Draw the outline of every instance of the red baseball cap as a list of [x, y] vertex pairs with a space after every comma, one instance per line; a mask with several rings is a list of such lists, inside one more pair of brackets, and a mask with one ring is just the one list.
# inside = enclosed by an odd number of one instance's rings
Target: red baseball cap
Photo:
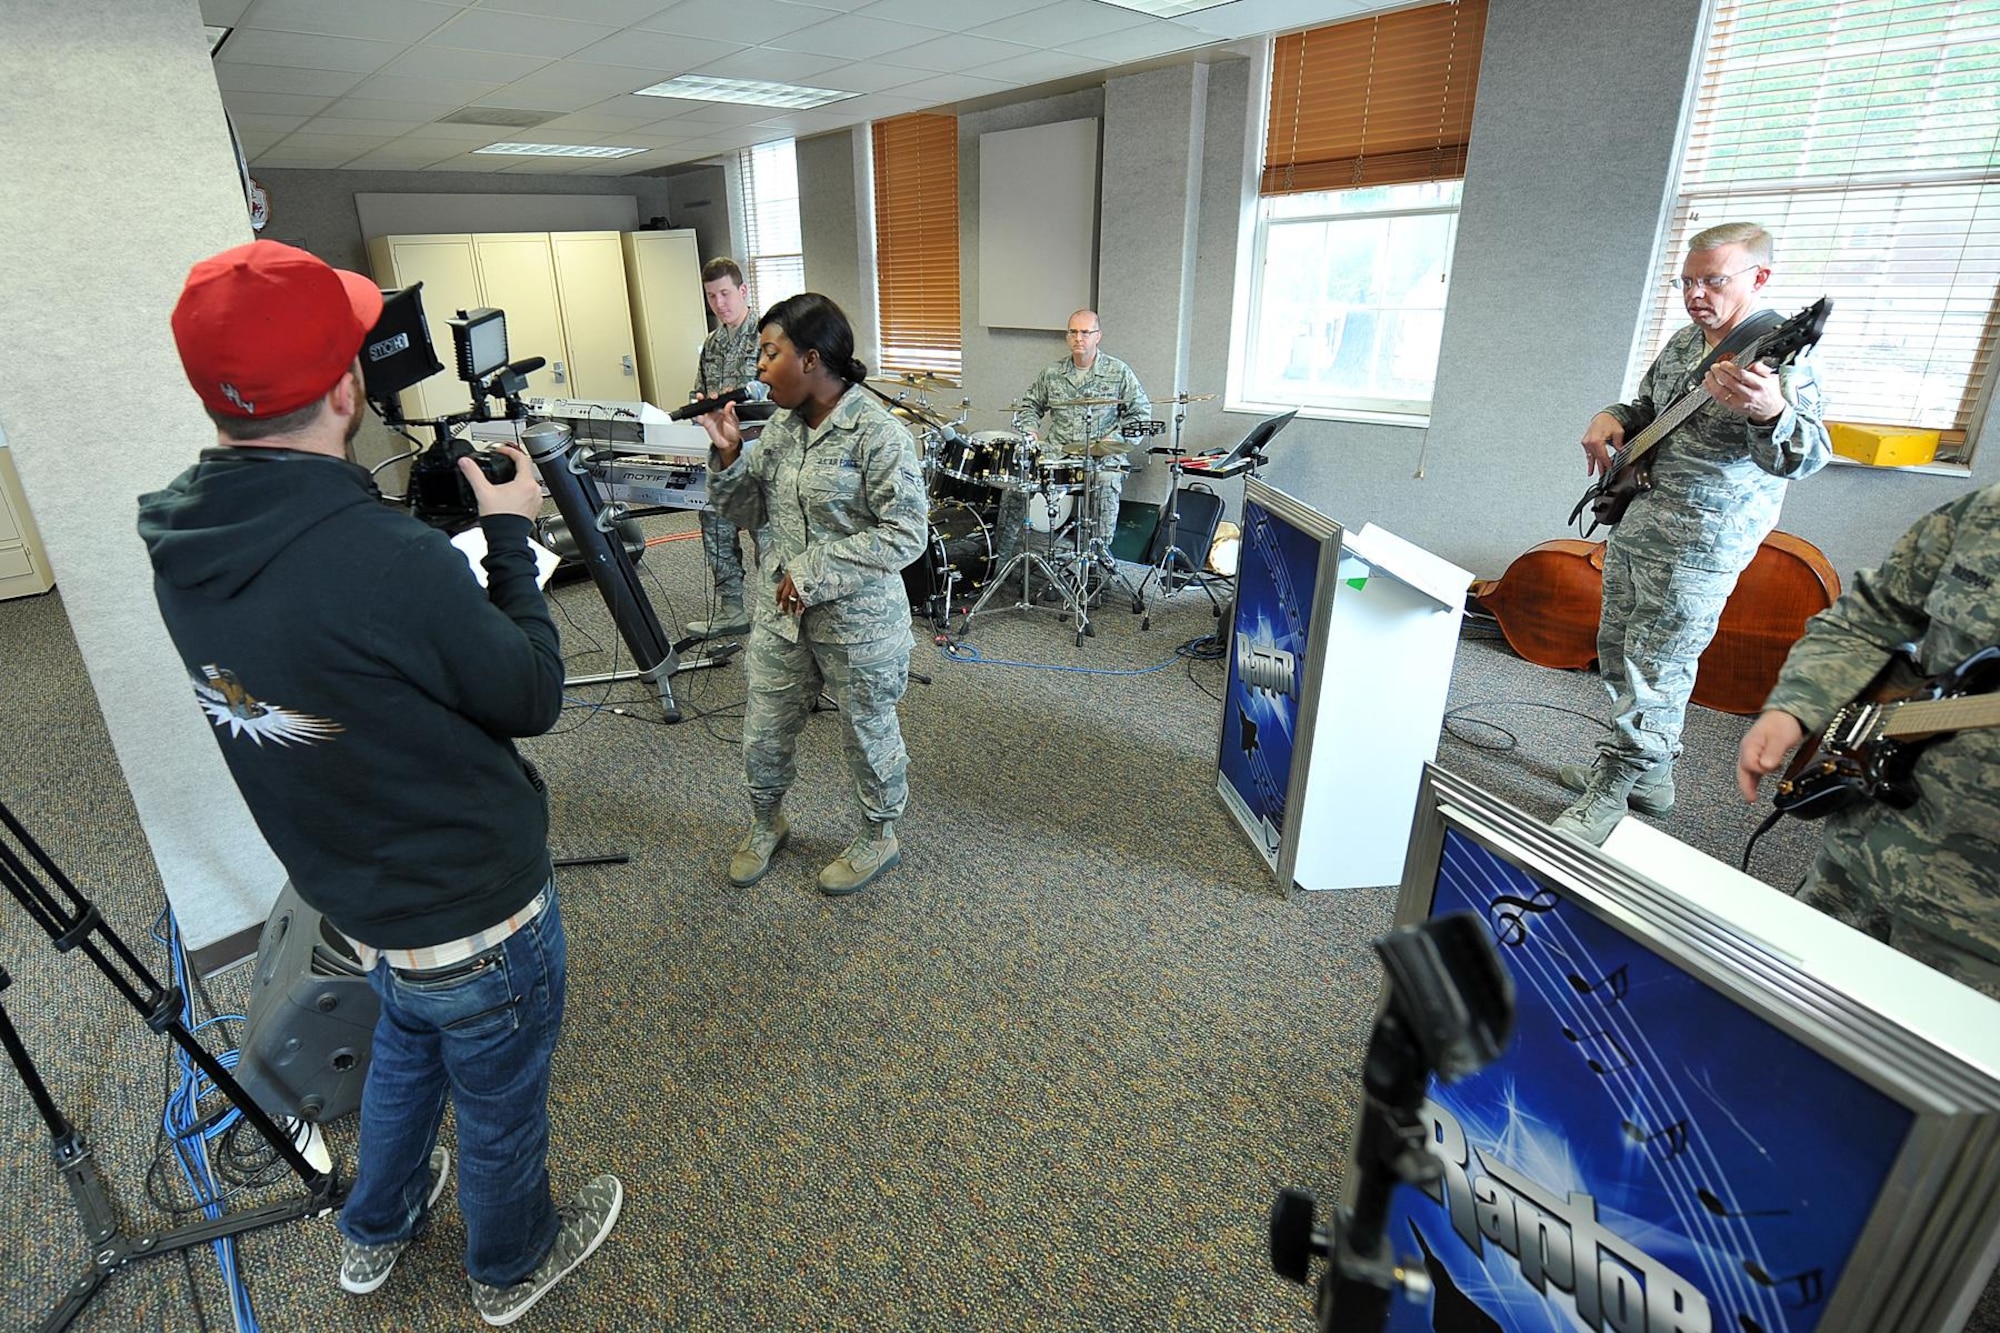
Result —
[[193, 266], [172, 316], [172, 327], [185, 373], [204, 404], [216, 413], [248, 419], [268, 418], [298, 409], [327, 394], [354, 362], [363, 342], [381, 315], [384, 298], [374, 282], [363, 275], [335, 269], [303, 250], [274, 241], [259, 240], [225, 251]]

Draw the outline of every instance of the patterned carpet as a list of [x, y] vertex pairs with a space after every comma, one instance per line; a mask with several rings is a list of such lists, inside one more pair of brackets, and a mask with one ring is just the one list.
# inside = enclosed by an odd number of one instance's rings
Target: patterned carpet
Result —
[[[736, 664], [674, 680], [687, 721], [669, 728], [633, 686], [590, 687], [553, 734], [526, 744], [554, 791], [557, 855], [626, 852], [631, 863], [566, 870], [560, 881], [572, 959], [568, 1023], [557, 1057], [553, 1165], [559, 1192], [601, 1169], [619, 1172], [629, 1190], [623, 1220], [599, 1253], [521, 1325], [616, 1330], [1305, 1330], [1310, 1296], [1269, 1273], [1265, 1213], [1281, 1185], [1336, 1190], [1380, 973], [1366, 943], [1389, 924], [1390, 889], [1285, 898], [1213, 793], [1220, 664], [1175, 653], [1215, 624], [1194, 590], [1153, 607], [1149, 632], [1121, 606], [1079, 647], [1051, 614], [1014, 612], [980, 618], [975, 664], [921, 644], [902, 716], [914, 767], [902, 867], [854, 899], [821, 899], [812, 876], [856, 831], [832, 716], [808, 726], [789, 848], [757, 888], [732, 890], [721, 872], [747, 813], [735, 740], [743, 680]], [[3, 799], [156, 970], [164, 954], [149, 938], [161, 892], [55, 595], [0, 605]], [[86, 1130], [133, 1233], [171, 1225], [147, 1200], [168, 1052], [82, 958], [58, 956], [20, 911], [0, 906], [0, 959], [16, 980], [3, 999], [65, 1110]], [[1461, 649], [1442, 761], [1540, 816], [1564, 804], [1552, 773], [1588, 747], [1600, 701], [1593, 678], [1530, 669], [1471, 629]], [[337, 1237], [329, 1219], [255, 1232], [240, 1247], [259, 1322], [269, 1330], [475, 1327], [457, 1257], [464, 1233], [449, 1206], [380, 1292], [356, 1298], [336, 1288]], [[0, 1078], [0, 1235], [17, 1258], [0, 1277], [0, 1308], [30, 1317], [56, 1300], [85, 1253], [33, 1107], [11, 1076]], [[228, 1307], [208, 1251], [140, 1264], [115, 1278], [78, 1322], [78, 1329], [224, 1329]], [[1742, 721], [1696, 709], [1673, 834], [1732, 861], [1751, 820], [1723, 783]], [[573, 674], [609, 671], [625, 656], [587, 584], [557, 593]], [[666, 622], [697, 616], [697, 542], [653, 545], [641, 566]], [[1787, 827], [1767, 839], [1759, 870], [1780, 883], [1804, 868], [1810, 833]], [[217, 1005], [240, 1003], [246, 969], [213, 979]], [[352, 1119], [329, 1130], [335, 1154], [352, 1159]], [[675, 518], [650, 522], [656, 536], [689, 529]]]

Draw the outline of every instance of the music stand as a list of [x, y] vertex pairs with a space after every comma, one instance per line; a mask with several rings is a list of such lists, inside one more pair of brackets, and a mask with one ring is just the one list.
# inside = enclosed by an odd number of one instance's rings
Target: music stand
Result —
[[[1201, 588], [1219, 617], [1222, 609], [1199, 562], [1179, 546], [1181, 479], [1191, 473], [1206, 479], [1225, 480], [1254, 470], [1267, 461], [1262, 450], [1298, 414], [1296, 409], [1260, 420], [1232, 448], [1221, 454], [1183, 456], [1178, 443], [1178, 428], [1183, 416], [1176, 419], [1176, 444], [1161, 452], [1170, 454], [1170, 489], [1164, 515], [1165, 541], [1139, 589], [1141, 599], [1156, 574], [1161, 577], [1163, 595], [1170, 596], [1189, 583]], [[1177, 581], [1176, 560], [1185, 568], [1184, 581]], [[1142, 623], [1142, 630], [1151, 627], [1149, 614]]]

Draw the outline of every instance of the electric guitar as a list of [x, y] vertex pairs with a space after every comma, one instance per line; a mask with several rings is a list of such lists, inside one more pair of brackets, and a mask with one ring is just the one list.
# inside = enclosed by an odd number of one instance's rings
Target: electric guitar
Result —
[[[1591, 520], [1582, 535], [1588, 538], [1598, 527], [1617, 524], [1635, 497], [1651, 489], [1655, 446], [1712, 398], [1700, 383], [1665, 409], [1649, 425], [1614, 453], [1610, 467], [1594, 480], [1573, 509], [1568, 522], [1576, 524], [1587, 509]], [[1727, 358], [1743, 365], [1759, 362], [1774, 369], [1788, 363], [1820, 340], [1833, 303], [1824, 297]]]
[[1910, 648], [1901, 648], [1857, 697], [1841, 708], [1820, 735], [1806, 739], [1778, 785], [1773, 799], [1777, 810], [1804, 819], [1816, 819], [1862, 799], [1874, 799], [1899, 809], [1914, 805], [1920, 793], [1912, 769], [1924, 748], [1963, 730], [2000, 727], [2000, 647], [1985, 647], [1952, 669], [1931, 677], [1921, 676]]

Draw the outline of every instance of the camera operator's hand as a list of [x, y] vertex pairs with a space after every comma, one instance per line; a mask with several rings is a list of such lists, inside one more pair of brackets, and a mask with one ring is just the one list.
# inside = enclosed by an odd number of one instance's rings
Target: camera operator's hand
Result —
[[479, 514], [517, 514], [532, 521], [540, 516], [543, 506], [543, 498], [537, 473], [524, 452], [510, 445], [495, 445], [495, 451], [508, 457], [514, 465], [514, 475], [510, 480], [497, 485], [488, 481], [475, 460], [468, 457], [459, 459], [457, 465], [471, 487]]
[[742, 436], [733, 401], [719, 411], [706, 414], [696, 419], [710, 438], [720, 464], [724, 468], [732, 466], [741, 450]]

